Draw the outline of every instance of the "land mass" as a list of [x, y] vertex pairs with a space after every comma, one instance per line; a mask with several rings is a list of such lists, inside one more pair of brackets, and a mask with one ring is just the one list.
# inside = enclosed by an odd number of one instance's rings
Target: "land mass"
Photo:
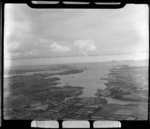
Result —
[[[79, 74], [83, 72], [89, 68], [87, 67], [75, 67], [71, 65], [67, 68], [67, 64], [59, 67], [45, 67], [47, 69], [41, 68], [40, 72], [43, 70], [47, 72], [41, 72], [37, 73], [38, 69], [33, 69], [34, 73], [27, 76], [22, 73], [31, 72], [33, 71], [30, 69], [24, 69], [16, 71], [12, 71], [12, 73], [18, 73], [23, 75], [16, 75], [8, 78], [4, 78], [5, 85], [4, 88], [5, 99], [4, 104], [4, 119], [16, 119], [23, 120], [21, 119], [31, 120], [35, 119], [39, 120], [52, 119], [58, 119], [62, 120], [69, 119], [86, 120], [84, 119], [103, 120], [143, 120], [147, 119], [148, 103], [148, 66], [139, 66], [117, 65], [112, 67], [109, 71], [108, 75], [102, 79], [106, 81], [106, 88], [102, 90], [103, 89], [98, 89], [95, 92], [95, 97], [79, 97], [83, 94], [84, 87], [77, 85], [65, 85], [61, 87], [57, 86], [60, 82], [60, 78], [54, 75], [60, 75]], [[118, 100], [122, 102], [130, 102], [123, 105], [119, 103], [108, 102], [107, 98], [111, 98], [117, 101]], [[61, 70], [57, 72], [50, 72], [57, 70]], [[8, 92], [10, 96], [6, 96]]]
[[147, 85], [148, 79], [148, 67], [146, 66], [132, 66], [124, 65], [121, 65], [114, 67], [110, 69], [110, 71], [108, 75], [108, 78], [102, 78], [103, 80], [107, 80], [107, 83], [105, 83], [106, 87], [104, 90], [98, 89], [96, 95], [98, 96], [111, 97], [115, 99], [117, 99], [123, 101], [129, 101], [144, 102], [148, 102], [148, 83]]

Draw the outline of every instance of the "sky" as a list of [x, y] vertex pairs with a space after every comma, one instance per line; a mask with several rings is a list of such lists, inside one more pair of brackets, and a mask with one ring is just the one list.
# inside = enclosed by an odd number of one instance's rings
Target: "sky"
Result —
[[6, 4], [5, 7], [4, 37], [4, 66], [17, 65], [28, 65], [43, 64], [43, 60], [45, 63], [76, 62], [82, 62], [87, 61], [91, 62], [98, 61], [105, 61], [129, 59], [143, 59], [148, 58], [148, 32], [148, 5], [141, 5], [127, 4], [124, 8], [120, 9], [33, 9], [29, 7], [25, 4]]

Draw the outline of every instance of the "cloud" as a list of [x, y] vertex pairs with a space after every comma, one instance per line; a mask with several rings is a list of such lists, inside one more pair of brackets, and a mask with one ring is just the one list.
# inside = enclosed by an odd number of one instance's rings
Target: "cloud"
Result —
[[16, 41], [12, 42], [8, 42], [10, 43], [6, 42], [4, 44], [5, 51], [10, 52], [14, 52], [19, 50], [20, 49], [21, 43]]
[[23, 53], [19, 52], [15, 52], [14, 51], [13, 56], [17, 57], [21, 55]]
[[33, 50], [27, 51], [23, 54], [26, 56], [31, 56], [36, 55], [37, 51], [36, 49], [31, 49]]
[[69, 52], [71, 49], [67, 46], [61, 45], [56, 42], [55, 42], [51, 44], [50, 47], [53, 52]]
[[46, 39], [42, 37], [39, 39], [40, 43], [48, 43], [49, 42], [48, 39]]
[[14, 56], [16, 57], [16, 56], [20, 55], [20, 52], [19, 51], [21, 43], [16, 41], [12, 42], [7, 43], [9, 42], [4, 42], [4, 59], [9, 59]]
[[85, 51], [95, 51], [97, 48], [95, 45], [93, 40], [79, 40], [75, 41], [74, 45], [80, 49], [84, 50]]
[[[119, 56], [123, 53], [145, 52], [148, 51], [148, 5], [129, 5], [121, 10], [85, 10], [78, 10], [74, 9], [72, 10], [68, 9], [64, 10], [39, 10], [41, 11], [31, 9], [24, 5], [20, 4], [14, 5], [9, 4], [5, 6], [5, 10], [4, 37], [4, 42], [8, 44], [9, 48], [7, 52], [4, 49], [5, 54], [4, 58], [14, 57], [12, 56], [23, 58], [25, 57], [25, 53], [30, 57], [29, 55], [34, 58], [35, 57], [56, 57], [58, 56], [63, 57], [68, 56], [68, 52], [70, 51], [69, 56], [96, 55], [102, 54], [103, 55], [110, 55], [115, 54]], [[39, 49], [35, 56], [31, 56], [35, 53], [30, 50], [35, 49]], [[16, 40], [18, 42], [12, 42]], [[19, 45], [21, 42], [21, 46]], [[147, 8], [144, 7], [147, 6]]]
[[15, 57], [13, 58], [22, 57], [20, 56], [25, 57], [33, 56], [37, 54], [37, 49], [29, 49], [31, 50], [27, 49], [24, 49], [21, 44], [23, 43], [16, 41], [13, 42], [5, 43], [4, 44], [4, 57], [7, 59], [11, 58]]

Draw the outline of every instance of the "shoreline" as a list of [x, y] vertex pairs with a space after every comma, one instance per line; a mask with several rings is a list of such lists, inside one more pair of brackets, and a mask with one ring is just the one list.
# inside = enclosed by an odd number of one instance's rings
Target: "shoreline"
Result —
[[[136, 78], [132, 79], [134, 80], [129, 79], [131, 80], [129, 82], [124, 79], [128, 79], [130, 75], [132, 68], [138, 71], [135, 71], [132, 73], [140, 71], [140, 68], [146, 68], [141, 66], [140, 67], [136, 66], [137, 67], [125, 65], [123, 66], [118, 66], [120, 67], [116, 69], [114, 68], [115, 69], [110, 69], [110, 71], [108, 75], [108, 78], [102, 78], [102, 80], [107, 80], [107, 83], [105, 83], [106, 87], [104, 90], [98, 89], [96, 94], [97, 96], [108, 97], [121, 101], [139, 102], [141, 102], [139, 101], [146, 102], [149, 100], [144, 98], [146, 97], [144, 97], [142, 98], [138, 96], [138, 93], [137, 95], [137, 99], [135, 99], [131, 97], [125, 97], [125, 95], [131, 95], [137, 91], [139, 91], [139, 93], [143, 91], [145, 91], [145, 90], [138, 89], [142, 87], [140, 87], [136, 86], [139, 84], [135, 85], [135, 87], [131, 86], [132, 85], [132, 81], [133, 81], [135, 81]], [[122, 69], [123, 70], [125, 69], [129, 69], [129, 72], [126, 72], [127, 75], [122, 75]], [[124, 82], [120, 82], [120, 81], [124, 80]], [[133, 75], [133, 78], [135, 75], [137, 74]], [[146, 90], [148, 93], [148, 89]], [[120, 71], [121, 73], [119, 73]], [[139, 72], [138, 74], [140, 74]], [[139, 77], [141, 77], [140, 75]], [[122, 85], [124, 86], [121, 86]]]
[[[125, 90], [120, 84], [124, 84], [112, 79], [117, 75], [115, 70], [115, 74], [106, 74], [107, 78], [101, 77], [106, 81], [104, 89], [95, 89], [92, 87], [90, 88], [94, 89], [94, 93], [96, 93], [96, 90], [100, 93], [103, 93], [103, 97], [99, 94], [92, 97], [82, 97], [83, 92], [85, 92], [84, 86], [80, 85], [80, 86], [72, 84], [67, 84], [60, 82], [58, 82], [62, 79], [57, 76], [61, 76], [63, 77], [68, 76], [67, 81], [71, 77], [73, 80], [75, 77], [79, 77], [74, 81], [77, 83], [78, 79], [85, 80], [77, 74], [81, 74], [82, 76], [92, 74], [89, 69], [88, 73], [84, 72], [88, 69], [78, 69], [77, 68], [67, 70], [60, 73], [56, 73], [55, 75], [43, 74], [36, 74], [28, 76], [19, 76], [9, 79], [14, 79], [14, 83], [10, 85], [13, 89], [12, 94], [9, 99], [10, 106], [4, 106], [6, 114], [10, 114], [11, 118], [16, 119], [23, 119], [34, 118], [32, 119], [38, 118], [42, 119], [46, 117], [51, 113], [54, 114], [48, 119], [62, 118], [60, 119], [69, 118], [74, 118], [78, 117], [78, 119], [90, 119], [99, 118], [104, 120], [109, 118], [114, 119], [118, 118], [122, 119], [121, 112], [127, 112], [128, 114], [122, 117], [126, 120], [129, 116], [130, 118], [131, 112], [135, 112], [133, 119], [138, 119], [140, 118], [145, 119], [146, 115], [145, 114], [147, 110], [145, 105], [148, 103], [142, 102], [130, 102], [114, 99], [113, 97], [117, 97], [121, 96], [125, 94], [128, 95], [132, 95], [128, 91], [130, 86], [126, 87], [126, 92]], [[142, 111], [144, 115], [139, 115], [138, 113], [140, 109], [141, 105], [141, 103], [143, 107]], [[123, 79], [120, 80], [125, 80], [126, 75], [121, 73]], [[85, 86], [89, 83], [84, 81]], [[114, 84], [118, 84], [120, 85], [115, 87]], [[125, 69], [128, 74], [129, 69]], [[93, 86], [93, 82], [91, 82], [90, 86]], [[62, 86], [56, 86], [62, 83]], [[25, 113], [25, 111], [27, 115], [20, 115]], [[130, 91], [135, 91], [134, 88]], [[69, 74], [75, 75], [73, 77]], [[89, 114], [85, 112], [92, 112]], [[94, 73], [98, 70], [95, 69]], [[50, 78], [44, 79], [49, 76]], [[118, 75], [117, 78], [121, 78]], [[99, 80], [101, 78], [98, 76]], [[112, 114], [112, 117], [109, 116]], [[7, 115], [4, 116], [7, 118]], [[117, 111], [117, 115], [115, 114]]]

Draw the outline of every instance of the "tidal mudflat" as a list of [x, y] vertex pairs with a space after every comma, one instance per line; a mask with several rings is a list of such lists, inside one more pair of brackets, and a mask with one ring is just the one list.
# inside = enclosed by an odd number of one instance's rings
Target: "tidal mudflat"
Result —
[[148, 112], [148, 63], [145, 61], [122, 61], [120, 62], [114, 61], [110, 62], [92, 63], [69, 64], [65, 65], [55, 65], [43, 66], [28, 68], [13, 69], [8, 72], [8, 76], [4, 78], [4, 119], [36, 119], [40, 120], [51, 119], [82, 119], [119, 120], [146, 120]]

